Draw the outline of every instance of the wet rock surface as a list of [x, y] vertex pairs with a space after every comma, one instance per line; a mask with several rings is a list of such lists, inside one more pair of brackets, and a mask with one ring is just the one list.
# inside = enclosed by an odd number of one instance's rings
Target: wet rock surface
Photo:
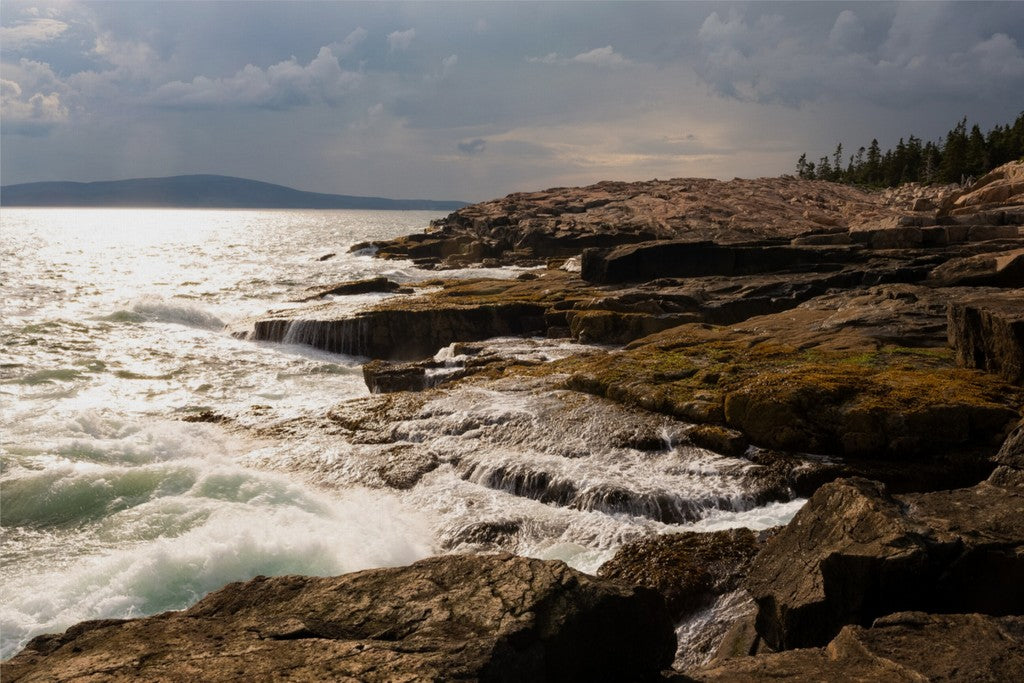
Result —
[[746, 528], [714, 532], [674, 534], [645, 539], [628, 544], [619, 549], [614, 557], [601, 567], [598, 575], [630, 585], [644, 586], [659, 591], [665, 598], [671, 616], [677, 623], [697, 609], [709, 606], [717, 596], [737, 589], [745, 576], [747, 567], [760, 548], [764, 534], [757, 534]]
[[631, 588], [578, 573], [562, 563], [499, 555], [495, 556], [442, 556], [397, 569], [372, 570], [330, 578], [287, 576], [231, 584], [211, 594], [187, 610], [137, 620], [85, 622], [62, 634], [38, 637], [3, 667], [3, 680], [192, 680], [287, 679], [306, 681], [482, 680], [487, 681], [568, 680], [649, 680], [671, 663], [676, 640], [661, 598], [654, 590]]
[[382, 276], [368, 279], [347, 281], [324, 287], [311, 289], [312, 294], [296, 300], [300, 302], [312, 301], [329, 296], [342, 296], [371, 293], [387, 293], [396, 292], [403, 289], [400, 284]]
[[[240, 418], [230, 424], [280, 437], [316, 426], [344, 447], [275, 455], [272, 466], [304, 472], [321, 484], [449, 493], [464, 508], [438, 536], [445, 550], [531, 552], [538, 537], [578, 544], [623, 547], [600, 571], [617, 585], [580, 575], [558, 564], [508, 557], [448, 558], [334, 579], [266, 578], [215, 594], [186, 612], [127, 622], [84, 623], [62, 636], [41, 637], [4, 668], [4, 676], [54, 670], [81, 675], [142, 670], [167, 678], [209, 666], [213, 678], [290, 674], [296, 678], [548, 680], [638, 680], [668, 665], [673, 648], [663, 626], [681, 618], [678, 680], [1013, 680], [1020, 677], [1024, 564], [1021, 340], [1024, 162], [1000, 168], [969, 188], [906, 187], [882, 192], [790, 179], [609, 183], [515, 195], [458, 210], [425, 233], [374, 244], [378, 255], [436, 268], [510, 264], [541, 266], [514, 279], [437, 280], [415, 286], [418, 294], [382, 300], [357, 310], [338, 302], [273, 312], [252, 321], [251, 339], [291, 342], [379, 359], [363, 368], [372, 396], [271, 426]], [[799, 496], [812, 499], [780, 533], [762, 545], [750, 531], [666, 534], [668, 528]], [[580, 530], [579, 515], [606, 516], [620, 521], [613, 531]], [[530, 351], [510, 351], [500, 336], [515, 336]]]
[[880, 484], [866, 480], [844, 479], [823, 486], [785, 529], [768, 543], [752, 564], [745, 584], [758, 605], [757, 631], [774, 650], [823, 646], [847, 623], [868, 626], [877, 618], [894, 611], [973, 612], [1000, 615], [1024, 613], [1024, 592], [1016, 578], [1024, 571], [1024, 522], [1019, 515], [1024, 506], [1024, 494], [1020, 489], [999, 487], [985, 482], [966, 489], [890, 496]]

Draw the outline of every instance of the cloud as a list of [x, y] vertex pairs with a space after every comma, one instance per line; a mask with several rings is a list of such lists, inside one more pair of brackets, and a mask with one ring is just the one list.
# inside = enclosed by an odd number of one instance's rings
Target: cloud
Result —
[[411, 28], [404, 31], [395, 31], [387, 35], [387, 39], [390, 50], [394, 52], [407, 50], [411, 46], [416, 34], [415, 28]]
[[44, 135], [56, 126], [68, 121], [69, 110], [62, 102], [59, 94], [55, 92], [47, 93], [37, 92], [28, 96], [17, 82], [0, 78], [0, 111], [2, 111], [4, 132], [28, 135]]
[[864, 25], [854, 12], [844, 9], [837, 17], [828, 36], [828, 45], [835, 50], [845, 52], [855, 51], [864, 47], [865, 33]]
[[1024, 76], [1024, 55], [1014, 39], [1003, 33], [997, 33], [990, 38], [975, 45], [970, 49], [970, 53], [990, 71], [1004, 77], [1019, 79]]
[[172, 109], [244, 107], [249, 108], [286, 109], [318, 103], [337, 104], [360, 84], [363, 78], [358, 72], [344, 70], [329, 47], [322, 47], [315, 58], [307, 65], [303, 66], [294, 58], [272, 65], [265, 70], [250, 64], [232, 76], [224, 78], [196, 77], [190, 82], [175, 81], [159, 86], [149, 99], [150, 104]]
[[749, 18], [733, 10], [725, 17], [714, 11], [705, 19], [697, 33], [700, 58], [695, 66], [697, 73], [719, 94], [745, 101], [796, 106], [819, 99], [866, 100], [882, 106], [912, 107], [923, 101], [975, 100], [1024, 89], [1024, 55], [1012, 37], [998, 32], [979, 39], [973, 31], [950, 29], [963, 19], [949, 14], [949, 7], [925, 4], [922, 8], [898, 6], [885, 32], [877, 32], [873, 39], [858, 16], [850, 10], [840, 11], [827, 34], [771, 14]]
[[471, 155], [477, 155], [483, 153], [486, 147], [486, 140], [479, 138], [461, 141], [457, 143], [458, 150], [464, 154]]
[[333, 54], [339, 57], [347, 56], [361, 43], [365, 40], [368, 35], [368, 31], [362, 27], [357, 27], [345, 37], [342, 41], [333, 43], [328, 46]]
[[615, 51], [612, 46], [607, 46], [580, 53], [573, 57], [563, 57], [555, 51], [541, 57], [528, 57], [527, 61], [531, 63], [554, 64], [560, 65], [575, 64], [585, 64], [602, 67], [617, 67], [632, 64], [632, 62]]
[[454, 54], [447, 56], [441, 60], [441, 77], [443, 78], [449, 75], [458, 63], [458, 56]]
[[615, 52], [611, 46], [594, 49], [577, 55], [571, 59], [572, 62], [607, 67], [619, 66], [631, 63], [621, 55]]
[[66, 32], [69, 27], [68, 23], [52, 18], [37, 18], [26, 21], [22, 21], [12, 26], [0, 27], [0, 42], [6, 50], [24, 50], [34, 46], [50, 42], [58, 38]]

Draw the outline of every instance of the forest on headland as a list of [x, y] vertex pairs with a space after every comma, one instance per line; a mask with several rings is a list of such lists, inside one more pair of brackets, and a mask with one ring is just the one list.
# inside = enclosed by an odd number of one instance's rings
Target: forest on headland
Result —
[[895, 148], [882, 152], [876, 138], [866, 147], [862, 146], [847, 157], [841, 142], [830, 156], [822, 156], [816, 163], [808, 161], [806, 153], [800, 156], [796, 165], [797, 174], [801, 179], [820, 180], [871, 187], [894, 187], [906, 182], [932, 183], [964, 183], [1010, 161], [1024, 157], [1024, 111], [1011, 124], [997, 125], [984, 134], [977, 123], [969, 128], [966, 116], [940, 140], [926, 142], [912, 134], [905, 140], [901, 137]]

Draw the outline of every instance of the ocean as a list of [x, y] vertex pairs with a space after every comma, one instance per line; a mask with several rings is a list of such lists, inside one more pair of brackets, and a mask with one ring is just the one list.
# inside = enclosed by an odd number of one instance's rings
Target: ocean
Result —
[[[573, 434], [552, 433], [544, 415], [571, 399], [563, 395], [473, 388], [442, 392], [390, 432], [403, 447], [387, 457], [429, 451], [439, 464], [407, 491], [382, 485], [374, 467], [380, 446], [352, 443], [317, 418], [338, 407], [357, 413], [369, 398], [361, 373], [362, 358], [330, 354], [300, 345], [255, 343], [227, 333], [267, 310], [292, 307], [308, 288], [381, 275], [403, 283], [438, 277], [405, 261], [390, 261], [348, 251], [354, 243], [421, 231], [438, 214], [427, 212], [4, 208], [0, 214], [2, 317], [0, 368], [0, 523], [3, 529], [0, 550], [0, 658], [10, 657], [34, 635], [61, 630], [84, 619], [136, 617], [186, 607], [213, 589], [260, 574], [330, 574], [408, 563], [439, 552], [472, 550], [459, 533], [482, 520], [515, 520], [514, 552], [564, 561], [591, 573], [628, 539], [682, 529], [763, 528], [788, 521], [802, 501], [755, 506], [728, 474], [743, 464], [667, 440], [664, 454], [624, 461], [621, 448], [595, 458], [565, 458]], [[600, 502], [563, 506], [542, 502], [495, 476], [522, 462], [538, 463], [580, 488], [608, 486], [718, 501], [696, 520], [668, 525], [646, 514], [643, 506], [610, 508]], [[583, 350], [566, 340], [498, 340], [502, 352], [550, 359]], [[445, 271], [444, 277], [515, 277], [517, 269]], [[355, 309], [393, 294], [370, 294], [338, 298]], [[205, 412], [230, 418], [222, 423], [185, 420]]]

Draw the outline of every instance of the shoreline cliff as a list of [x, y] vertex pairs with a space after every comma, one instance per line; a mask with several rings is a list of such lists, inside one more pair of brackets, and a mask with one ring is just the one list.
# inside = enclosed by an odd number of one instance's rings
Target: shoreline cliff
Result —
[[[790, 178], [720, 181], [691, 179], [598, 185], [519, 194], [459, 209], [424, 233], [355, 247], [437, 268], [437, 278], [355, 313], [324, 301], [257, 317], [235, 334], [262, 341], [288, 341], [371, 358], [363, 373], [373, 395], [356, 411], [334, 410], [330, 427], [363, 443], [390, 443], [396, 425], [439, 393], [509, 385], [560, 391], [579, 416], [634, 414], [694, 445], [736, 458], [751, 503], [810, 499], [789, 525], [764, 533], [738, 531], [655, 536], [627, 544], [592, 577], [553, 562], [493, 553], [509, 530], [496, 523], [473, 530], [480, 554], [439, 556], [404, 568], [372, 570], [335, 578], [261, 577], [214, 592], [188, 610], [139, 619], [84, 622], [59, 635], [39, 636], [2, 667], [4, 680], [163, 678], [334, 680], [831, 680], [1010, 680], [1024, 673], [1024, 417], [1024, 161], [997, 168], [967, 188], [908, 186], [880, 192]], [[615, 511], [640, 505], [661, 521], [685, 521], [718, 502], [641, 497], [625, 489], [604, 491], [600, 502], [552, 473], [502, 467], [486, 474], [542, 502]], [[586, 353], [545, 360], [495, 353], [486, 340], [506, 336], [555, 338], [598, 345]], [[410, 488], [437, 463], [409, 448], [382, 466], [381, 477], [396, 488]], [[530, 266], [515, 279], [446, 280], [443, 269], [473, 264]], [[657, 453], [661, 437], [610, 430], [596, 437]], [[309, 298], [397, 288], [384, 280], [339, 284]], [[674, 652], [678, 625], [688, 624], [687, 651]], [[469, 463], [466, 476], [480, 476], [487, 463]], [[454, 344], [450, 359], [435, 355]]]

